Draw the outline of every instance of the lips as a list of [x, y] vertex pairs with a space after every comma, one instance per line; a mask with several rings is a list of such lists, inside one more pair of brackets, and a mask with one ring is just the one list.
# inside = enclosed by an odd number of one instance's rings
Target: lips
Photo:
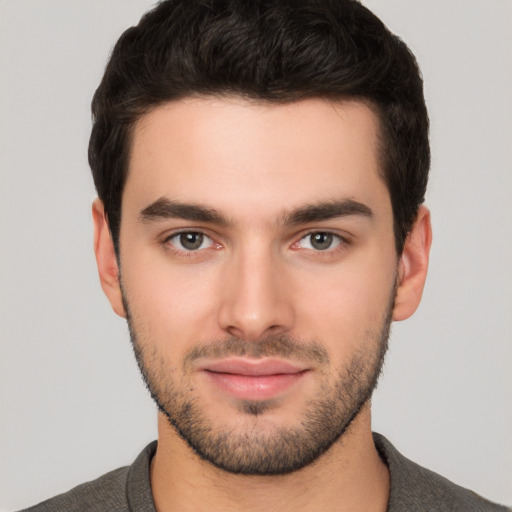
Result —
[[232, 358], [221, 360], [209, 361], [200, 366], [199, 370], [218, 390], [239, 399], [248, 400], [266, 400], [274, 398], [285, 392], [302, 380], [309, 372], [309, 368], [283, 360], [267, 358], [259, 359]]

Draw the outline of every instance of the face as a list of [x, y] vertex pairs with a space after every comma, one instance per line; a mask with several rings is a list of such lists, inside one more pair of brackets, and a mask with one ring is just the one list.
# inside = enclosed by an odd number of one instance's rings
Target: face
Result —
[[129, 173], [123, 197], [120, 243], [120, 271], [124, 310], [128, 319], [137, 359], [152, 395], [175, 429], [200, 456], [226, 471], [251, 474], [275, 474], [296, 470], [316, 459], [340, 438], [372, 393], [382, 364], [394, 302], [398, 259], [394, 247], [392, 210], [389, 195], [378, 170], [376, 115], [360, 102], [333, 103], [317, 99], [283, 105], [255, 104], [236, 97], [188, 99], [161, 106], [141, 119], [135, 127]]

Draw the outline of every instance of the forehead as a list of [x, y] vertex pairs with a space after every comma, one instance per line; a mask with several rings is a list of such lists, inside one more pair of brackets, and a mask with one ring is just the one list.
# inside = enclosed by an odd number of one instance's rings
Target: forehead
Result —
[[360, 200], [386, 200], [388, 195], [380, 173], [378, 153], [378, 122], [376, 114], [365, 103], [355, 101], [333, 102], [320, 99], [311, 99], [285, 104], [254, 102], [237, 97], [217, 98], [189, 98], [162, 105], [140, 119], [134, 128], [129, 169], [123, 200], [135, 201], [141, 207], [161, 197], [204, 203], [229, 212], [236, 199], [238, 214], [246, 207], [247, 213], [266, 208], [268, 212], [297, 207], [303, 204], [342, 197]]

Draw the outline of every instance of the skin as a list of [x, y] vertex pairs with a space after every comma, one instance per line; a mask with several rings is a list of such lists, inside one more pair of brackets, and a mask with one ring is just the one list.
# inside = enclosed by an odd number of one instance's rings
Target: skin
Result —
[[[422, 206], [400, 257], [395, 252], [391, 199], [379, 172], [377, 119], [371, 109], [360, 102], [333, 103], [315, 98], [285, 105], [271, 105], [232, 98], [189, 98], [161, 106], [142, 118], [135, 126], [128, 179], [123, 193], [119, 270], [101, 200], [94, 203], [95, 249], [102, 286], [116, 314], [127, 317], [118, 275], [121, 270], [123, 291], [144, 350], [180, 383], [184, 392], [191, 392], [213, 426], [241, 434], [256, 429], [263, 436], [271, 437], [276, 430], [300, 424], [308, 403], [322, 396], [358, 353], [365, 350], [371, 360], [396, 286], [392, 320], [407, 319], [418, 307], [426, 276], [431, 238], [429, 211]], [[157, 510], [309, 510], [386, 510], [390, 477], [374, 446], [371, 434], [370, 401], [360, 409], [345, 435], [312, 464], [290, 474], [275, 476], [251, 476], [228, 473], [200, 459], [159, 412], [159, 445], [151, 467], [152, 489]], [[276, 396], [267, 412], [257, 416], [244, 413], [239, 399], [213, 385], [196, 366], [184, 367], [185, 355], [196, 346], [235, 337], [257, 344], [268, 336], [283, 336], [318, 342], [329, 356], [328, 366], [311, 367], [306, 376]], [[140, 215], [161, 198], [200, 206], [219, 213], [226, 222]], [[308, 206], [349, 200], [365, 206], [372, 214], [353, 213], [319, 220], [285, 221], [293, 213]], [[186, 251], [175, 234], [181, 230], [204, 233], [208, 238], [198, 251]], [[325, 251], [311, 246], [311, 232], [334, 233], [334, 243]]]

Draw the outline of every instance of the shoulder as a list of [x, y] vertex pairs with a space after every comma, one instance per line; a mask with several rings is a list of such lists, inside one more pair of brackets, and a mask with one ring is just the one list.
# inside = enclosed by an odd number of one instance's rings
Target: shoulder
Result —
[[39, 504], [24, 510], [23, 512], [44, 512], [85, 511], [98, 512], [107, 510], [115, 512], [128, 511], [126, 499], [126, 483], [129, 467], [122, 467], [108, 473], [95, 480], [81, 484], [67, 492], [56, 496]]
[[412, 510], [434, 512], [506, 512], [512, 509], [492, 503], [470, 490], [457, 485], [434, 472], [422, 467], [401, 455], [387, 439], [378, 434], [374, 434], [374, 442], [381, 456], [387, 464], [390, 472], [391, 483], [390, 498], [387, 512], [399, 512]]
[[93, 512], [118, 512], [141, 511], [155, 512], [151, 491], [150, 478], [150, 466], [151, 460], [156, 450], [157, 443], [153, 442], [148, 445], [138, 456], [131, 466], [121, 467], [102, 476], [95, 480], [84, 483], [66, 492], [20, 512], [80, 512], [84, 511]]

